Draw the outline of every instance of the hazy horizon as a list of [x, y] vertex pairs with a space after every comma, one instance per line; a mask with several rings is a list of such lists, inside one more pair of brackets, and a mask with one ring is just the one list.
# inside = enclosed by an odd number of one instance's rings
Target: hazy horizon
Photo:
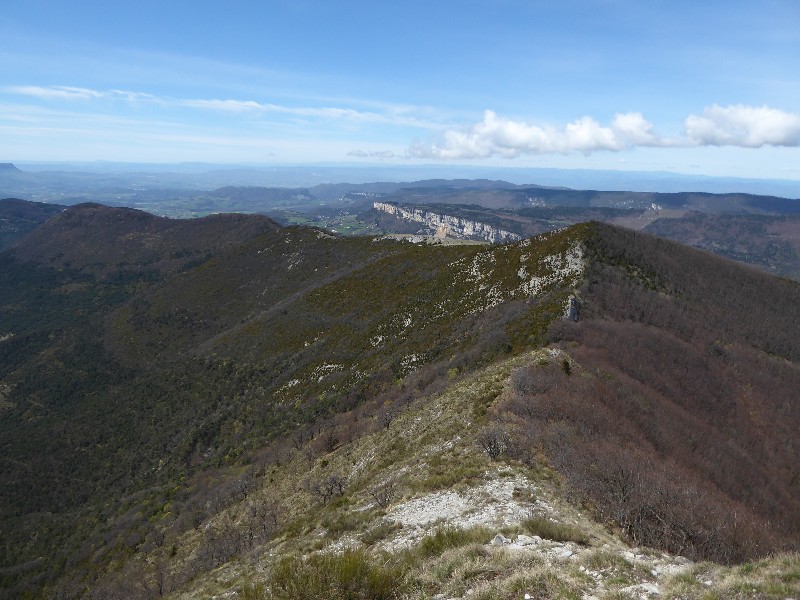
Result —
[[[381, 182], [411, 182], [423, 180], [485, 179], [503, 181], [517, 185], [536, 185], [577, 189], [620, 190], [643, 192], [684, 192], [745, 193], [800, 198], [800, 180], [738, 177], [720, 177], [661, 171], [630, 171], [589, 169], [500, 167], [448, 164], [370, 165], [352, 163], [286, 164], [206, 163], [202, 162], [168, 163], [146, 163], [103, 161], [70, 162], [14, 161], [0, 160], [0, 164], [9, 163], [30, 174], [61, 173], [76, 175], [118, 175], [124, 178], [136, 175], [153, 176], [153, 187], [166, 182], [192, 189], [209, 189], [228, 185], [278, 187], [310, 187], [322, 184], [361, 184]], [[11, 180], [0, 180], [0, 193], [4, 193], [3, 182], [8, 185]]]

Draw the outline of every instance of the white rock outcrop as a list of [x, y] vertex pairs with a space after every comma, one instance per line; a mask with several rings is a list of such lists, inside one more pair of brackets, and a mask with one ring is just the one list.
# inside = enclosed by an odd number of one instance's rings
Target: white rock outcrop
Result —
[[373, 209], [390, 214], [400, 219], [420, 223], [434, 231], [438, 237], [453, 237], [463, 239], [481, 239], [493, 243], [500, 243], [521, 240], [520, 236], [511, 232], [481, 222], [467, 220], [456, 216], [441, 214], [415, 208], [409, 208], [387, 202], [373, 202]]

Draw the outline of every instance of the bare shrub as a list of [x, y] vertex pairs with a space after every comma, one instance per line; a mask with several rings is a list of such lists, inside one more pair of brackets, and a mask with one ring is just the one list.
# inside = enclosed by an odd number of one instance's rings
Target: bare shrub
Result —
[[567, 376], [561, 364], [530, 367], [526, 379], [538, 382], [537, 370], [552, 371], [541, 376], [558, 378], [548, 391], [536, 395], [513, 393], [497, 408], [514, 422], [531, 451], [518, 457], [534, 464], [543, 452], [551, 465], [564, 475], [570, 498], [591, 505], [601, 520], [615, 523], [632, 543], [658, 547], [696, 559], [708, 559], [729, 563], [795, 547], [798, 533], [797, 493], [789, 477], [789, 456], [776, 440], [792, 439], [790, 428], [800, 425], [800, 414], [794, 405], [776, 399], [787, 398], [783, 385], [800, 386], [800, 374], [785, 363], [736, 345], [726, 346], [727, 357], [735, 357], [736, 370], [710, 350], [708, 341], [689, 342], [639, 324], [587, 320], [566, 335], [581, 343], [572, 350], [573, 359], [581, 365], [581, 376]]
[[396, 407], [390, 406], [380, 412], [377, 417], [378, 421], [384, 429], [388, 429], [393, 421], [399, 413], [399, 409]]
[[390, 505], [396, 494], [396, 484], [394, 480], [388, 480], [370, 489], [369, 494], [380, 508], [385, 508]]
[[479, 435], [477, 441], [479, 445], [483, 450], [492, 460], [496, 460], [508, 450], [511, 442], [509, 435], [505, 430], [499, 427], [493, 427], [482, 430]]
[[308, 491], [321, 500], [324, 506], [333, 498], [344, 494], [347, 484], [347, 478], [338, 473], [334, 473], [318, 481], [312, 482], [308, 485]]
[[520, 395], [527, 396], [533, 396], [545, 394], [557, 388], [561, 379], [561, 373], [559, 372], [562, 368], [547, 363], [541, 366], [531, 365], [516, 369], [512, 372], [511, 379], [512, 385], [515, 392]]
[[320, 436], [321, 450], [325, 453], [332, 453], [340, 444], [340, 438], [338, 433], [335, 428], [330, 428]]
[[251, 500], [248, 504], [248, 511], [253, 524], [254, 535], [262, 539], [268, 539], [276, 530], [277, 532], [280, 516], [280, 504], [274, 500], [261, 498]]

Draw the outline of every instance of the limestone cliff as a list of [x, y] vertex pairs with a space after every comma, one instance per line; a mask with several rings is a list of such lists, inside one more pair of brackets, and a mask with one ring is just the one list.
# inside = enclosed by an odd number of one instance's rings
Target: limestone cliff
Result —
[[373, 202], [373, 209], [388, 213], [400, 219], [420, 223], [434, 231], [437, 236], [465, 239], [479, 239], [494, 243], [500, 243], [520, 240], [520, 236], [511, 232], [497, 228], [485, 223], [467, 220], [456, 216], [441, 214], [422, 209], [405, 207], [395, 204], [383, 202]]

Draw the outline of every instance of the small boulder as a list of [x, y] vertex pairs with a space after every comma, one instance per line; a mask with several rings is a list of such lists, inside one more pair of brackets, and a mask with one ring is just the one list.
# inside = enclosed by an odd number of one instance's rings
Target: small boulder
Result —
[[501, 534], [497, 534], [491, 541], [491, 545], [498, 546], [510, 544], [512, 541]]
[[623, 588], [619, 591], [625, 594], [644, 599], [653, 598], [657, 597], [661, 595], [660, 587], [654, 583], [641, 583]]
[[566, 547], [562, 547], [555, 550], [554, 554], [555, 558], [566, 559], [571, 557], [574, 553], [572, 550]]
[[542, 538], [538, 536], [530, 536], [521, 534], [517, 536], [516, 543], [517, 545], [524, 546], [538, 545], [542, 543]]

